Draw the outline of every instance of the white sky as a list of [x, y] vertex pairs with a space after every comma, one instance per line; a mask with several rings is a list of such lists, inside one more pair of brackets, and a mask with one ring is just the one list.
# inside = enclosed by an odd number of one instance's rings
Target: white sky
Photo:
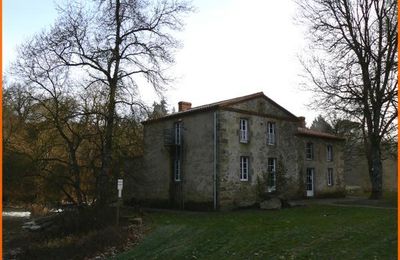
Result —
[[[304, 106], [311, 101], [311, 94], [300, 90], [299, 85], [303, 79], [299, 76], [303, 71], [297, 57], [306, 47], [304, 32], [293, 20], [296, 11], [296, 7], [293, 0], [268, 1], [263, 0], [194, 0], [193, 4], [198, 10], [187, 18], [185, 31], [178, 35], [185, 46], [177, 53], [174, 74], [178, 79], [170, 90], [166, 94], [168, 104], [177, 108], [177, 101], [189, 101], [195, 106], [262, 91], [268, 96], [297, 116], [305, 116], [309, 126], [317, 113], [308, 109]], [[56, 16], [53, 0], [3, 0], [3, 64], [5, 72], [15, 57], [16, 46], [53, 22]], [[142, 90], [141, 94], [143, 99], [150, 105], [157, 98], [151, 90]]]

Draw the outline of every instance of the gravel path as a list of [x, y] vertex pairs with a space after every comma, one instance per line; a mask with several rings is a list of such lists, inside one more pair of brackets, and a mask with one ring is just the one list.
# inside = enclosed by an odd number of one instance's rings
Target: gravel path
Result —
[[300, 200], [297, 202], [307, 205], [313, 204], [328, 205], [346, 207], [356, 207], [375, 208], [386, 209], [397, 210], [397, 207], [395, 207], [391, 204], [384, 200], [371, 200], [367, 198], [363, 197], [347, 197], [345, 198], [340, 198], [318, 199], [312, 199]]

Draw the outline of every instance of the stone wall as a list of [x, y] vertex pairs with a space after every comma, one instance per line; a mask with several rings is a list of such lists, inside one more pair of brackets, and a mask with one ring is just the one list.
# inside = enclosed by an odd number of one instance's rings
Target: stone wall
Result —
[[[344, 181], [344, 164], [343, 155], [344, 141], [339, 141], [337, 140], [302, 136], [298, 138], [298, 145], [299, 161], [302, 162], [299, 172], [305, 183], [306, 169], [309, 168], [314, 168], [314, 197], [326, 197], [344, 195], [345, 184]], [[305, 158], [306, 152], [306, 143], [310, 141], [313, 145], [314, 151], [314, 158], [311, 160]], [[327, 161], [327, 145], [332, 145], [333, 149], [333, 161]], [[328, 168], [333, 168], [333, 186], [328, 186]]]
[[397, 167], [398, 163], [397, 162], [397, 158], [390, 157], [383, 161], [383, 191], [386, 192], [397, 192], [398, 190], [398, 184], [397, 186], [398, 180], [398, 174], [397, 176], [398, 171]]
[[[368, 193], [371, 191], [371, 184], [369, 176], [368, 168], [368, 164], [364, 154], [356, 154], [352, 155], [352, 161], [348, 163], [348, 169], [345, 174], [345, 182], [349, 189], [353, 191], [353, 189]], [[389, 155], [389, 156], [384, 155], [385, 159], [382, 161], [383, 171], [383, 192], [397, 192], [397, 158]]]
[[[261, 181], [267, 176], [267, 166], [268, 158], [275, 158], [282, 161], [287, 171], [285, 175], [289, 179], [287, 192], [287, 196], [294, 197], [298, 189], [298, 162], [296, 150], [296, 139], [294, 134], [299, 122], [272, 119], [261, 115], [256, 115], [225, 110], [221, 110], [218, 115], [219, 133], [219, 165], [218, 169], [219, 181], [218, 197], [220, 209], [226, 209], [250, 206], [260, 201], [259, 189], [264, 190], [268, 187], [259, 187], [259, 185], [267, 185]], [[236, 108], [244, 109], [263, 114], [274, 110], [275, 109], [272, 105], [267, 103], [263, 100], [253, 100], [236, 106]], [[249, 143], [240, 143], [239, 138], [239, 123], [241, 118], [247, 119], [249, 124]], [[248, 156], [250, 161], [249, 164], [249, 181], [240, 181], [240, 156]], [[274, 122], [276, 125], [276, 145], [267, 145], [267, 122]], [[281, 113], [280, 116], [287, 116], [287, 114]]]
[[140, 201], [167, 203], [169, 202], [169, 187], [171, 171], [170, 169], [171, 165], [168, 148], [164, 146], [164, 137], [163, 133], [166, 128], [171, 127], [169, 121], [158, 121], [144, 126], [144, 146], [143, 165], [143, 169], [140, 173], [140, 182], [135, 184], [133, 195], [134, 198]]
[[[208, 208], [213, 206], [213, 147], [214, 143], [213, 130], [214, 124], [212, 111], [176, 118], [157, 121], [144, 125], [144, 143], [143, 170], [140, 174], [141, 178], [139, 185], [134, 185], [135, 192], [131, 192], [133, 197], [140, 201], [154, 203], [158, 206], [170, 206], [179, 208], [196, 207], [196, 204]], [[164, 130], [168, 130], [173, 131], [174, 125], [177, 121], [182, 121], [182, 147], [181, 178], [181, 182], [175, 182], [173, 174], [173, 156], [172, 154], [174, 147], [169, 147], [164, 145]]]
[[[288, 198], [301, 198], [306, 196], [305, 184], [306, 168], [311, 167], [315, 169], [314, 188], [314, 197], [321, 197], [338, 196], [344, 194], [343, 166], [343, 141], [313, 137], [304, 137], [296, 135], [297, 127], [301, 124], [289, 114], [262, 98], [258, 98], [250, 101], [234, 105], [235, 111], [228, 108], [220, 110], [218, 115], [219, 133], [219, 161], [218, 174], [219, 178], [218, 195], [219, 208], [224, 209], [252, 206], [263, 199], [259, 191], [267, 191], [265, 179], [267, 175], [268, 158], [277, 158], [277, 164], [284, 168], [285, 172], [277, 172], [277, 178], [284, 178], [284, 182], [277, 184], [277, 191], [266, 194], [270, 196], [278, 196]], [[240, 119], [247, 119], [249, 126], [249, 143], [239, 143], [239, 125]], [[240, 156], [249, 156], [249, 181], [240, 181]], [[276, 126], [276, 145], [267, 145], [267, 122], [274, 122]], [[305, 144], [311, 140], [314, 144], [314, 159], [310, 161], [305, 160]], [[328, 144], [332, 145], [334, 155], [332, 163], [326, 160], [326, 148]], [[327, 185], [327, 168], [333, 168], [334, 181], [332, 186]]]
[[208, 204], [210, 208], [213, 203], [213, 192], [214, 156], [213, 152], [214, 142], [214, 116], [213, 112], [205, 112], [196, 114], [183, 118], [183, 125], [184, 129], [183, 134], [183, 162], [182, 169], [184, 188], [184, 200], [188, 207], [193, 206], [191, 204]]
[[279, 107], [270, 102], [269, 102], [264, 98], [260, 97], [248, 101], [236, 104], [231, 106], [233, 108], [249, 111], [265, 114], [273, 115], [279, 117], [286, 117], [290, 116], [283, 110]]

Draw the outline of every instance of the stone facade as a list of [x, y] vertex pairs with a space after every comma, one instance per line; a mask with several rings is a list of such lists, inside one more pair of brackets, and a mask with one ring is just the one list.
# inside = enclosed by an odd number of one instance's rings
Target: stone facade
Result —
[[[129, 193], [136, 199], [157, 206], [168, 206], [178, 208], [185, 207], [185, 204], [197, 204], [207, 208], [212, 208], [213, 198], [213, 119], [213, 112], [205, 112], [153, 122], [149, 124], [145, 124], [144, 131], [144, 143], [143, 168], [139, 171], [141, 175], [134, 178], [138, 180], [135, 185], [133, 179], [132, 183], [134, 192]], [[175, 181], [174, 176], [174, 159], [176, 148], [175, 144], [165, 143], [170, 133], [174, 131], [174, 124], [181, 121], [181, 156], [180, 181]]]
[[[323, 139], [310, 136], [306, 136], [299, 139], [298, 146], [299, 151], [303, 150], [304, 152], [307, 143], [312, 142], [314, 146], [314, 158], [310, 160], [305, 158], [305, 152], [299, 154], [299, 161], [303, 162], [300, 166], [299, 171], [302, 175], [306, 175], [306, 169], [311, 168], [315, 170], [314, 183], [314, 197], [333, 197], [341, 195], [344, 195], [344, 191], [345, 187], [344, 182], [344, 173], [343, 142], [330, 139]], [[327, 161], [327, 146], [329, 145], [333, 146], [333, 161]], [[328, 185], [328, 168], [332, 169], [333, 173], [332, 185]]]
[[[371, 182], [369, 176], [368, 165], [367, 160], [364, 154], [354, 154], [351, 159], [352, 161], [346, 165], [347, 171], [345, 171], [345, 179], [346, 187], [350, 193], [371, 193]], [[383, 171], [383, 192], [388, 193], [397, 192], [398, 190], [397, 182], [398, 174], [398, 163], [397, 156], [390, 155], [387, 151], [383, 151], [383, 157], [386, 159], [382, 161]]]
[[[250, 95], [194, 108], [189, 108], [163, 118], [144, 122], [144, 144], [143, 169], [140, 174], [141, 184], [136, 186], [133, 195], [138, 201], [156, 202], [173, 207], [182, 208], [226, 209], [256, 205], [265, 197], [283, 196], [287, 198], [301, 198], [311, 194], [306, 192], [308, 168], [313, 169], [312, 184], [313, 196], [321, 197], [339, 195], [344, 189], [343, 176], [342, 139], [331, 135], [311, 131], [302, 127], [304, 118], [298, 118], [261, 93]], [[313, 142], [314, 154], [312, 161], [305, 159], [306, 144]], [[333, 156], [332, 161], [327, 161], [327, 145], [332, 146]], [[269, 145], [268, 138], [268, 130], [274, 128], [274, 141]], [[180, 133], [181, 141], [178, 145], [168, 137], [176, 136], [176, 131]], [[248, 139], [240, 140], [244, 130]], [[328, 184], [328, 167], [332, 173]], [[179, 170], [175, 164], [179, 154]], [[175, 130], [178, 122], [181, 130]], [[180, 179], [175, 178], [178, 171]], [[246, 127], [241, 126], [245, 120]]]

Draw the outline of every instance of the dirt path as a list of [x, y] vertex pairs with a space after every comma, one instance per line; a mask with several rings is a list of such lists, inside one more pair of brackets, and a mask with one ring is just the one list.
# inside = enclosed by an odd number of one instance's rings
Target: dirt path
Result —
[[306, 205], [316, 204], [323, 205], [327, 205], [343, 207], [354, 207], [375, 208], [384, 209], [397, 210], [397, 207], [395, 207], [390, 203], [384, 200], [371, 200], [367, 198], [361, 197], [348, 197], [344, 198], [321, 199], [311, 199], [301, 200], [297, 202], [302, 203]]

